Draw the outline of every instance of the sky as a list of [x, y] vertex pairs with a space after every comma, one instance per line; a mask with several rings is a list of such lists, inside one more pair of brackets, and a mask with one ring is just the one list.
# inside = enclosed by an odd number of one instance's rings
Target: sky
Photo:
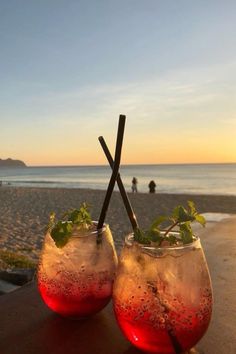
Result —
[[236, 1], [200, 0], [196, 1], [182, 0], [39, 0], [0, 0], [0, 159], [11, 158], [23, 160], [27, 165], [90, 165], [107, 163], [97, 138], [102, 134], [114, 155], [119, 114], [125, 114], [127, 118], [122, 155], [122, 164], [157, 163], [207, 163], [236, 162]]

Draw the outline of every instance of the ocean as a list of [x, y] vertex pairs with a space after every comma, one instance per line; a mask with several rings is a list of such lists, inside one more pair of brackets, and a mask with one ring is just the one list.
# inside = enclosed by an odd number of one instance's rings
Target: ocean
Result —
[[[236, 163], [231, 164], [173, 164], [151, 165], [123, 165], [120, 169], [120, 173], [125, 187], [127, 191], [131, 191], [131, 182], [134, 175], [138, 180], [138, 191], [145, 193], [149, 192], [148, 185], [150, 180], [154, 180], [156, 184], [156, 193], [196, 194], [227, 195], [236, 195]], [[29, 187], [66, 188], [85, 188], [106, 190], [111, 174], [111, 169], [107, 166], [61, 166], [59, 167], [38, 167], [16, 168], [0, 168], [0, 181], [2, 181], [2, 185], [10, 186]]]

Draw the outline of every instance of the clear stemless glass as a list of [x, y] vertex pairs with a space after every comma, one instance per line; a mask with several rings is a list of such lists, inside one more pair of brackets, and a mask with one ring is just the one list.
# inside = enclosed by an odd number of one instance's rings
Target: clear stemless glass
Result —
[[94, 222], [94, 231], [88, 231], [88, 234], [81, 235], [77, 232], [73, 233], [67, 244], [62, 248], [58, 248], [49, 233], [46, 234], [38, 268], [38, 288], [42, 298], [48, 307], [58, 314], [74, 318], [83, 318], [95, 314], [106, 306], [111, 298], [114, 278], [117, 265], [117, 259], [112, 236], [109, 226], [105, 224], [99, 235], [99, 243], [97, 237], [96, 222]]
[[190, 244], [178, 246], [156, 247], [145, 246], [133, 241], [135, 237], [131, 234], [126, 237], [124, 247], [121, 254], [116, 277], [113, 288], [113, 302], [115, 314], [119, 325], [123, 333], [132, 344], [142, 350], [149, 353], [160, 353], [171, 354], [180, 353], [190, 349], [199, 341], [206, 331], [210, 321], [212, 310], [212, 287], [207, 265], [199, 238], [197, 238]]

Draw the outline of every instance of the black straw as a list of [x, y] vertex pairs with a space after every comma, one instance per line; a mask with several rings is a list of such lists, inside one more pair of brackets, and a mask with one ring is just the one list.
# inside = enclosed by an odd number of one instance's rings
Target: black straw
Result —
[[[123, 201], [129, 218], [133, 229], [134, 231], [138, 229], [138, 224], [133, 210], [127, 194], [124, 187], [122, 180], [120, 176], [120, 173], [118, 173], [117, 176], [117, 182]], [[114, 162], [111, 155], [106, 143], [103, 137], [101, 135], [98, 139], [101, 145], [109, 163], [111, 168], [113, 169], [114, 163]]]
[[114, 161], [112, 174], [109, 183], [105, 198], [103, 204], [97, 227], [99, 231], [103, 226], [108, 208], [110, 200], [114, 187], [119, 169], [123, 139], [124, 131], [126, 116], [124, 115], [120, 115], [117, 136], [116, 144], [115, 157]]

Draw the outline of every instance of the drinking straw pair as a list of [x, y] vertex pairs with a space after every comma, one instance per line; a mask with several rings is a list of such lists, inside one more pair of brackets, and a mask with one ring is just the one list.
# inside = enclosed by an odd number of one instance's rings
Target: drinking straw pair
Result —
[[138, 224], [134, 213], [122, 181], [119, 173], [119, 169], [121, 157], [121, 153], [123, 141], [124, 130], [125, 126], [126, 116], [124, 115], [120, 115], [119, 120], [117, 136], [115, 154], [114, 162], [109, 150], [103, 137], [101, 136], [98, 138], [101, 145], [109, 163], [112, 169], [112, 173], [110, 179], [105, 197], [101, 211], [97, 227], [98, 231], [101, 229], [104, 223], [110, 200], [116, 181], [118, 185], [125, 207], [132, 226], [133, 230], [134, 231], [138, 229]]

